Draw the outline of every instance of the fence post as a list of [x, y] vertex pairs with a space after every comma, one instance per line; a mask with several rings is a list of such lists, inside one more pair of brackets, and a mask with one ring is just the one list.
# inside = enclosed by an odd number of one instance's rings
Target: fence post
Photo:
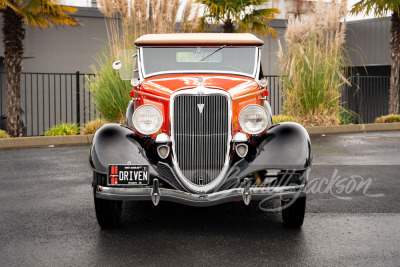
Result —
[[[355, 91], [356, 100], [355, 113], [359, 115], [360, 119], [361, 118], [360, 109], [359, 92], [359, 88], [361, 91], [360, 82], [360, 76], [358, 72], [356, 74], [356, 93]], [[359, 120], [356, 120], [355, 124], [359, 124]]]
[[80, 128], [80, 75], [79, 71], [76, 71], [76, 105], [77, 123], [79, 126]]

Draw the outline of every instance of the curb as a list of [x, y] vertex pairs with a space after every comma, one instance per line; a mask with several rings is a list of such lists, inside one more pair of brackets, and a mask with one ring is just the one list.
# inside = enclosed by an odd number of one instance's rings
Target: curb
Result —
[[374, 123], [372, 124], [364, 124], [350, 125], [328, 126], [320, 126], [306, 127], [306, 129], [310, 135], [325, 134], [330, 134], [353, 133], [365, 132], [382, 131], [400, 131], [400, 123]]
[[72, 135], [70, 136], [48, 136], [28, 137], [10, 138], [4, 139], [0, 139], [0, 149], [11, 149], [24, 148], [37, 147], [68, 146], [83, 145], [87, 145], [92, 143], [93, 135]]
[[[0, 139], [0, 150], [7, 149], [12, 149], [36, 147], [70, 146], [83, 145], [88, 145], [92, 143], [93, 135], [77, 135], [73, 136], [49, 136], [27, 137], [14, 138]], [[337, 126], [320, 126], [306, 127], [306, 129], [310, 135], [327, 134], [357, 133], [363, 132], [386, 131], [400, 131], [400, 123], [375, 123], [373, 124], [343, 125]]]

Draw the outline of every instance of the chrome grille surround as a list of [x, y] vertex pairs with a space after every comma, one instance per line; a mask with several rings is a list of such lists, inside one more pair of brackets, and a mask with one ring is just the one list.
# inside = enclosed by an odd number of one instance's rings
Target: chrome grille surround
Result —
[[[208, 193], [217, 188], [222, 183], [229, 168], [230, 150], [231, 148], [232, 132], [231, 126], [232, 122], [232, 100], [230, 94], [222, 90], [206, 88], [200, 82], [197, 88], [182, 90], [172, 94], [170, 102], [170, 117], [171, 129], [172, 155], [173, 167], [182, 185], [189, 190], [196, 193]], [[182, 95], [195, 96], [203, 96], [216, 95], [225, 96], [227, 103], [227, 134], [226, 143], [225, 159], [222, 167], [216, 177], [209, 180], [206, 184], [202, 185], [194, 183], [192, 177], [185, 177], [182, 169], [180, 168], [177, 157], [177, 152], [175, 131], [174, 108], [175, 98]], [[187, 157], [196, 157], [196, 155], [189, 155], [188, 153]]]

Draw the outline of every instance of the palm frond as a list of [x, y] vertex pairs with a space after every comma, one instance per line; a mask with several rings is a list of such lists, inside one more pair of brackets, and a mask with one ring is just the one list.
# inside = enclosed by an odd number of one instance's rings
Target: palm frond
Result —
[[394, 12], [398, 13], [400, 16], [400, 1], [396, 0], [378, 0], [380, 1], [372, 0], [361, 0], [353, 5], [352, 9], [350, 10], [350, 14], [356, 15], [362, 13], [366, 15], [372, 14], [377, 17], [384, 17], [389, 11], [390, 13]]
[[213, 19], [211, 23], [215, 26], [219, 23], [223, 24], [229, 22], [229, 23], [234, 22], [238, 27], [237, 31], [242, 32], [251, 32], [265, 36], [272, 36], [275, 38], [276, 34], [275, 30], [267, 25], [270, 20], [274, 19], [276, 15], [280, 13], [280, 10], [275, 8], [268, 8], [270, 0], [242, 0], [238, 1], [226, 0], [197, 0], [194, 2], [200, 3], [204, 5], [204, 11], [205, 15], [200, 22], [200, 27], [202, 31], [207, 31], [206, 26], [210, 26], [206, 22], [205, 17], [211, 18]]
[[261, 9], [253, 10], [253, 12], [246, 14], [242, 19], [237, 21], [238, 25], [238, 31], [243, 32], [250, 32], [264, 36], [276, 38], [276, 31], [271, 27], [266, 24], [271, 20], [275, 18], [276, 14], [278, 14], [281, 12], [277, 9], [271, 8], [272, 9]]
[[20, 15], [24, 18], [26, 24], [32, 27], [36, 27], [47, 28], [54, 26], [58, 26], [63, 25], [71, 26], [80, 25], [78, 20], [70, 16], [70, 14], [75, 13], [78, 9], [74, 7], [59, 5], [57, 0], [29, 0], [20, 1], [0, 0], [0, 9], [3, 9], [9, 7], [16, 13]]
[[196, 0], [195, 3], [202, 4], [204, 7], [204, 14], [206, 14], [210, 17], [212, 17], [217, 21], [218, 21], [224, 18], [225, 11], [227, 2], [223, 0]]
[[210, 25], [207, 21], [208, 17], [206, 16], [201, 16], [199, 19], [198, 28], [197, 30], [201, 32], [206, 32], [211, 30]]

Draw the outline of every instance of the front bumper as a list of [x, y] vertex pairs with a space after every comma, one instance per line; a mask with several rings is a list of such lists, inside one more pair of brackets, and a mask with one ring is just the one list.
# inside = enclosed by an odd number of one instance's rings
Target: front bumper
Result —
[[153, 201], [154, 205], [158, 205], [159, 201], [167, 201], [185, 204], [191, 206], [211, 206], [233, 201], [239, 201], [243, 200], [246, 205], [249, 204], [250, 200], [258, 200], [278, 198], [288, 199], [296, 197], [305, 197], [305, 188], [304, 184], [299, 185], [274, 187], [251, 187], [237, 188], [206, 194], [195, 194], [173, 189], [158, 188], [157, 186], [141, 188], [125, 188], [111, 187], [97, 186], [96, 195], [97, 198], [112, 200], [143, 201]]

